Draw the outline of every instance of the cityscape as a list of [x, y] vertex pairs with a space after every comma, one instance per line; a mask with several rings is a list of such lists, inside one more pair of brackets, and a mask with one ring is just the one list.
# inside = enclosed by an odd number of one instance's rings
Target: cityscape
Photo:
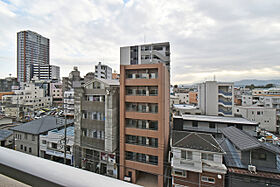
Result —
[[[37, 186], [99, 186], [190, 187], [278, 187], [280, 182], [280, 79], [276, 69], [280, 66], [271, 65], [270, 69], [261, 68], [250, 77], [250, 70], [246, 71], [248, 75], [243, 76], [244, 70], [228, 69], [229, 79], [223, 69], [217, 70], [203, 63], [196, 66], [194, 59], [193, 70], [191, 61], [188, 65], [181, 64], [177, 61], [180, 50], [174, 40], [145, 40], [150, 34], [141, 33], [144, 42], [129, 41], [129, 45], [125, 42], [114, 51], [105, 44], [103, 50], [107, 50], [108, 57], [97, 57], [101, 60], [90, 62], [90, 69], [78, 63], [61, 64], [51, 58], [56, 51], [52, 49], [56, 39], [42, 33], [27, 26], [13, 34], [15, 61], [4, 65], [0, 75], [6, 74], [0, 78], [0, 186], [14, 186], [18, 187]], [[0, 1], [0, 10], [5, 10], [14, 4], [8, 1]], [[134, 0], [120, 2], [129, 7], [133, 6]], [[111, 53], [118, 54], [118, 59], [109, 61]], [[197, 67], [205, 65], [205, 69], [201, 69], [201, 75]], [[258, 69], [258, 64], [251, 70]], [[187, 66], [188, 72], [183, 71]], [[261, 77], [266, 73], [268, 77]], [[193, 52], [190, 56], [198, 54]], [[16, 67], [11, 72], [11, 67]], [[4, 50], [0, 52], [0, 58]]]

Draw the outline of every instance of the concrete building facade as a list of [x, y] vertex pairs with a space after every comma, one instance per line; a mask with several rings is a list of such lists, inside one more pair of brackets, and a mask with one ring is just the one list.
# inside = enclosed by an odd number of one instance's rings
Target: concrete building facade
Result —
[[245, 118], [251, 121], [259, 123], [259, 128], [272, 132], [278, 132], [279, 126], [277, 125], [276, 116], [276, 109], [274, 108], [270, 108], [254, 106], [246, 106], [248, 107], [240, 106], [235, 106], [234, 109], [234, 115], [236, 116]]
[[112, 79], [112, 68], [106, 65], [101, 64], [101, 62], [99, 62], [98, 65], [95, 65], [95, 77], [105, 79]]
[[148, 175], [154, 175], [157, 179], [157, 186], [163, 186], [166, 179], [164, 178], [165, 172], [165, 163], [167, 160], [167, 153], [169, 137], [169, 131], [170, 81], [170, 54], [169, 43], [159, 43], [157, 44], [148, 44], [136, 46], [121, 47], [120, 52], [120, 141], [120, 180], [128, 180], [135, 183], [141, 180], [141, 176]]
[[17, 76], [18, 82], [23, 82], [30, 81], [33, 77], [33, 65], [36, 64], [49, 64], [50, 57], [49, 52], [49, 39], [44, 37], [37, 33], [27, 30], [29, 31], [21, 31], [17, 33]]
[[46, 64], [34, 64], [33, 67], [33, 76], [35, 76], [40, 80], [60, 80], [60, 67], [58, 66]]
[[119, 81], [99, 78], [95, 78], [88, 82], [80, 89], [75, 89], [75, 166], [78, 167], [101, 174], [117, 178], [118, 176], [118, 169], [117, 162], [119, 143], [119, 134], [118, 136], [119, 129]]
[[214, 81], [207, 81], [198, 85], [198, 104], [203, 114], [207, 115], [211, 115], [218, 116], [216, 115], [227, 116], [233, 116], [234, 96], [234, 88], [233, 83], [220, 82]]

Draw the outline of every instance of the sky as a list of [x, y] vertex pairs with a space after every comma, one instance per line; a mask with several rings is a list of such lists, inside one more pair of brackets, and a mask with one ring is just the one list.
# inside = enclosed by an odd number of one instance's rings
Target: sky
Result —
[[91, 0], [59, 0], [0, 0], [0, 79], [11, 75], [16, 77], [16, 33], [23, 30], [30, 30], [50, 39], [50, 64], [61, 66], [61, 76], [68, 76], [74, 65], [78, 67], [82, 75], [94, 71], [94, 67], [99, 61], [110, 66], [119, 73], [120, 47], [145, 43], [170, 42], [171, 58], [171, 84], [191, 84], [213, 79], [215, 75], [217, 81], [232, 81], [244, 79], [280, 79], [280, 0], [195, 0]]

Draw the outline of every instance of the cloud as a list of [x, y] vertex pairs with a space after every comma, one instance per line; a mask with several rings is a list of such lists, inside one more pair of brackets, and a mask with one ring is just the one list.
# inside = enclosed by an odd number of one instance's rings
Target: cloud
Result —
[[215, 0], [211, 1], [201, 0], [194, 1], [186, 0], [169, 1], [165, 0], [131, 0], [127, 1], [117, 0], [92, 1], [88, 0], [75, 1], [71, 0], [59, 1], [51, 0], [47, 1], [41, 0], [16, 0], [6, 3], [0, 0], [0, 25], [6, 25], [0, 29], [0, 57], [0, 65], [5, 65], [5, 71], [0, 71], [0, 76], [7, 76], [7, 72], [16, 72], [16, 32], [23, 30], [33, 30], [50, 39], [51, 64], [60, 65], [62, 76], [67, 76], [74, 66], [78, 66], [83, 75], [90, 71], [94, 71], [94, 66], [99, 60], [109, 65], [114, 69], [119, 70], [119, 47], [144, 43], [144, 38], [147, 43], [169, 41], [171, 45], [171, 75], [172, 83], [187, 83], [203, 81], [207, 77], [213, 77], [214, 73], [218, 79], [228, 81], [245, 78], [279, 78], [279, 69], [275, 69], [280, 60], [280, 22], [279, 1], [275, 0], [259, 1], [227, 1]]

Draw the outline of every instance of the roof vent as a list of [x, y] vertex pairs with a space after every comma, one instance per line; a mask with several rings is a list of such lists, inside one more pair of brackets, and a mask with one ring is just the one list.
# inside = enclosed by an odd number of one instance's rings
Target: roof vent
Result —
[[256, 166], [250, 165], [248, 165], [248, 170], [253, 173], [256, 173]]

